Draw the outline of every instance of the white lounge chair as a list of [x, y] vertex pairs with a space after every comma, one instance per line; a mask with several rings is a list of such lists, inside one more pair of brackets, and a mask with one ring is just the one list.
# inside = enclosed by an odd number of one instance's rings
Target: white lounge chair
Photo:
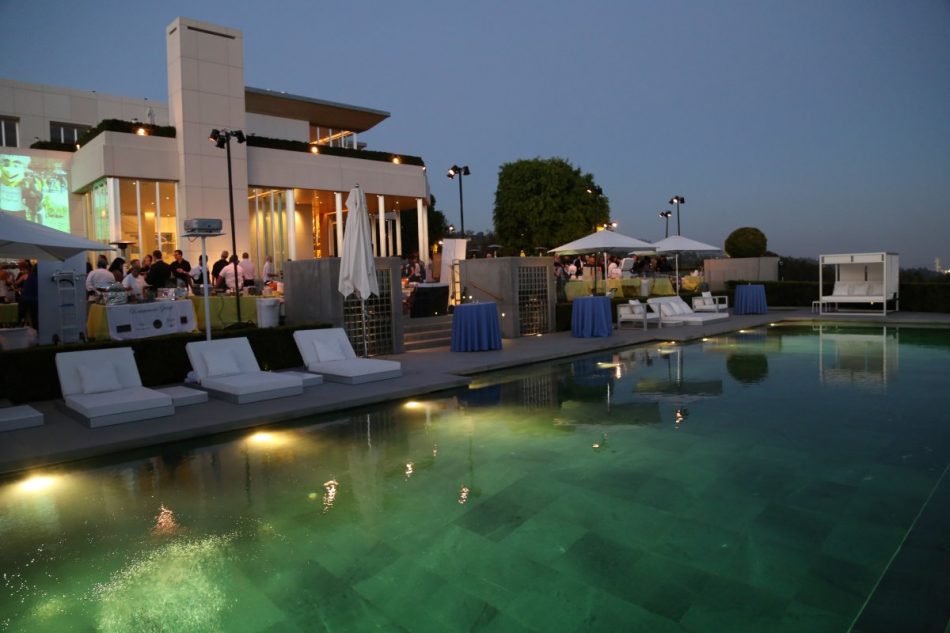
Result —
[[303, 382], [299, 377], [273, 372], [261, 371], [247, 337], [241, 337], [186, 343], [186, 352], [202, 388], [219, 398], [238, 404], [243, 404], [301, 394], [303, 390]]
[[695, 312], [725, 312], [728, 308], [728, 297], [724, 295], [713, 296], [710, 291], [704, 291], [700, 296], [692, 297], [692, 310]]
[[57, 353], [55, 359], [61, 390], [67, 407], [78, 413], [91, 428], [173, 415], [174, 407], [172, 397], [155, 390], [143, 387], [131, 347], [116, 348]]
[[400, 362], [390, 360], [359, 358], [355, 353], [344, 330], [340, 328], [325, 328], [327, 329], [299, 330], [293, 333], [295, 341], [308, 371], [321, 374], [329, 381], [356, 384], [398, 377], [402, 375]]
[[620, 302], [617, 307], [617, 327], [621, 328], [624, 323], [632, 323], [636, 325], [642, 324], [643, 329], [647, 329], [649, 323], [659, 323], [660, 315], [656, 313], [649, 312], [646, 305], [641, 304], [639, 300], [634, 299], [625, 304]]
[[647, 300], [652, 310], [660, 314], [660, 328], [664, 325], [679, 325], [683, 324], [698, 325], [729, 318], [729, 313], [695, 313], [678, 295], [669, 297], [655, 297]]

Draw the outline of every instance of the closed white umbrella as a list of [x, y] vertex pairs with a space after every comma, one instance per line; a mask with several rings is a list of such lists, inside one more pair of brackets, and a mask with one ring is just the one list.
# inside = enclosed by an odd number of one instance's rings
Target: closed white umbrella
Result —
[[657, 253], [671, 253], [675, 254], [676, 275], [676, 287], [677, 295], [679, 292], [678, 257], [679, 253], [686, 252], [699, 252], [720, 251], [724, 249], [678, 235], [671, 236], [659, 241], [654, 244]]
[[61, 261], [85, 251], [113, 251], [113, 247], [79, 237], [17, 217], [0, 211], [0, 257], [15, 259], [57, 260]]
[[379, 294], [372, 244], [371, 233], [365, 196], [358, 184], [349, 193], [346, 203], [348, 211], [341, 254], [341, 263], [338, 290], [345, 298], [356, 291], [361, 301], [364, 356], [368, 354], [367, 347], [365, 301], [367, 297]]
[[[547, 253], [563, 255], [590, 253], [604, 253], [604, 265], [606, 278], [606, 252], [620, 252], [625, 253], [635, 250], [641, 251], [653, 249], [653, 244], [609, 230], [601, 230], [550, 250]], [[596, 270], [595, 268], [594, 292], [596, 295]]]

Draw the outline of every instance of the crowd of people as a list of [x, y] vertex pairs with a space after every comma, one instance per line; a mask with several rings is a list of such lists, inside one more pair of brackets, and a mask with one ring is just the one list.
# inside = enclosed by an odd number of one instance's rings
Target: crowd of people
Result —
[[[88, 295], [93, 298], [100, 291], [108, 289], [114, 284], [121, 284], [130, 297], [136, 300], [145, 300], [151, 293], [164, 288], [178, 288], [191, 289], [202, 284], [206, 265], [201, 255], [195, 267], [185, 258], [181, 250], [173, 250], [172, 262], [166, 262], [160, 249], [128, 262], [118, 256], [110, 263], [104, 255], [100, 255], [95, 266], [88, 272], [85, 284]], [[258, 278], [256, 266], [245, 251], [240, 258], [235, 254], [229, 255], [228, 251], [222, 251], [219, 259], [212, 264], [209, 273], [209, 282], [215, 290], [232, 292], [237, 288], [247, 288], [256, 286]], [[268, 255], [264, 265], [262, 278], [264, 282], [274, 281], [277, 277], [272, 257]]]
[[15, 273], [9, 269], [0, 269], [0, 302], [18, 304], [17, 317], [18, 323], [36, 328], [38, 323], [38, 280], [33, 263], [29, 260], [22, 259], [17, 262]]
[[[673, 266], [665, 256], [632, 256], [628, 258], [623, 258], [607, 255], [607, 269], [605, 274], [602, 258], [592, 255], [556, 256], [555, 258], [555, 274], [558, 280], [567, 281], [577, 279], [593, 278], [595, 274], [598, 279], [620, 279], [626, 276], [630, 277], [658, 273], [673, 272]], [[631, 260], [628, 267], [624, 270], [623, 263], [625, 259]]]

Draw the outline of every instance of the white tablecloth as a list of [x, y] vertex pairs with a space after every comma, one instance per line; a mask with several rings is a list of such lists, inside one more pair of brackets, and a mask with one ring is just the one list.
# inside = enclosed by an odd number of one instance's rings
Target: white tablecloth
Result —
[[110, 339], [121, 340], [144, 338], [179, 332], [189, 332], [196, 329], [196, 322], [194, 308], [191, 301], [162, 301], [149, 303], [106, 306], [106, 312]]

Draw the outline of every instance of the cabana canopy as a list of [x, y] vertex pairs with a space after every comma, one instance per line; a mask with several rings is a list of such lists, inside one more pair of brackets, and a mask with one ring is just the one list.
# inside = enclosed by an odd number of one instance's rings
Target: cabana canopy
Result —
[[[851, 309], [848, 314], [877, 314], [876, 304], [881, 304], [881, 314], [887, 314], [889, 301], [894, 300], [893, 312], [899, 310], [899, 257], [897, 253], [877, 252], [824, 255], [819, 256], [819, 297], [818, 302], [820, 314], [824, 314], [826, 306], [834, 306], [840, 314], [840, 304], [862, 305], [867, 303], [874, 308], [873, 312]], [[825, 265], [835, 265], [834, 288], [831, 295], [823, 295], [823, 274]]]

